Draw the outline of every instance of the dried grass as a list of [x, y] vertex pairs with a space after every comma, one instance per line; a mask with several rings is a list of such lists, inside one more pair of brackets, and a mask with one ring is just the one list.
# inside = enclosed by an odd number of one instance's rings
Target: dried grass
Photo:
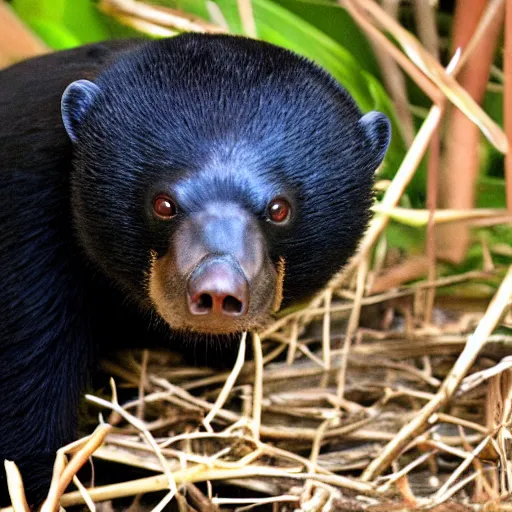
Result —
[[[96, 447], [93, 457], [158, 473], [154, 476], [64, 494], [59, 501], [65, 507], [78, 503], [103, 501], [167, 490], [156, 511], [194, 483], [222, 481], [271, 496], [267, 498], [202, 497], [213, 506], [228, 507], [280, 503], [280, 510], [370, 510], [378, 504], [402, 503], [402, 509], [443, 504], [456, 495], [459, 501], [470, 503], [477, 486], [484, 501], [498, 501], [509, 494], [512, 482], [509, 451], [512, 402], [512, 364], [507, 354], [510, 337], [490, 334], [510, 305], [512, 290], [512, 267], [483, 317], [469, 322], [463, 315], [451, 324], [413, 327], [412, 337], [401, 329], [375, 331], [358, 328], [352, 349], [339, 348], [339, 314], [330, 312], [338, 305], [353, 306], [344, 316], [348, 324], [360, 294], [351, 301], [335, 299], [322, 315], [331, 314], [330, 368], [325, 368], [323, 352], [326, 325], [305, 309], [288, 317], [276, 330], [269, 329], [266, 338], [253, 337], [255, 360], [244, 361], [245, 346], [242, 342], [235, 370], [221, 376], [212, 371], [169, 364], [170, 355], [158, 352], [127, 352], [109, 363], [109, 370], [123, 386], [130, 388], [140, 397], [121, 406], [113, 383], [111, 400], [88, 395], [88, 401], [115, 413], [109, 418], [114, 430], [103, 423], [93, 435], [61, 451], [75, 453], [67, 467], [61, 457], [56, 464], [54, 484], [43, 511], [59, 510], [54, 505], [78, 468]], [[269, 360], [278, 347], [289, 347], [296, 335], [297, 352], [293, 362]], [[24, 510], [21, 483], [14, 477], [13, 510]], [[419, 282], [406, 291], [443, 284], [447, 281]], [[337, 378], [345, 364], [344, 391], [340, 394]], [[390, 299], [381, 294], [381, 304], [386, 305]], [[129, 411], [142, 412], [142, 419]]]

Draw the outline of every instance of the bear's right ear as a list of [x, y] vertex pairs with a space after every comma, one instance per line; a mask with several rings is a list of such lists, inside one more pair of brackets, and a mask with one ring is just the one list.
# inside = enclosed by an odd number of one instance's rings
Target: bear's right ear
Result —
[[93, 103], [100, 90], [98, 86], [92, 82], [87, 80], [78, 80], [70, 84], [65, 90], [62, 96], [61, 105], [61, 113], [64, 126], [72, 142], [77, 142], [77, 132], [86, 115]]
[[391, 137], [391, 124], [388, 118], [380, 112], [373, 111], [364, 115], [359, 121], [368, 138], [369, 146], [371, 153], [372, 164], [373, 170], [377, 169], [383, 160], [389, 145]]

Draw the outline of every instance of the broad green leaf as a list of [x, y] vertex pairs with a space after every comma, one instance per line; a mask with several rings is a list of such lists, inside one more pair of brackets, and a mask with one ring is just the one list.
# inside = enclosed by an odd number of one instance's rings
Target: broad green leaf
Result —
[[61, 50], [80, 45], [81, 41], [69, 30], [62, 24], [50, 21], [44, 21], [44, 19], [33, 19], [25, 20], [29, 27], [49, 46], [57, 50]]

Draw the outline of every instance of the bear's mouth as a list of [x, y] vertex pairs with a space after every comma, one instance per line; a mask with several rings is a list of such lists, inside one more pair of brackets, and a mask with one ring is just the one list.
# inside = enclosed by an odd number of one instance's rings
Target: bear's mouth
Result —
[[[175, 259], [170, 253], [158, 258], [154, 254], [148, 281], [148, 293], [152, 306], [163, 320], [174, 330], [180, 330], [209, 335], [228, 335], [262, 329], [273, 320], [273, 314], [280, 305], [282, 298], [282, 282], [284, 275], [284, 265], [279, 265], [276, 270], [270, 261], [265, 262], [255, 279], [248, 282], [234, 262], [232, 274], [226, 270], [230, 258], [223, 259], [216, 256], [202, 260], [201, 264], [186, 278], [180, 277], [175, 264]], [[202, 278], [199, 284], [207, 284], [204, 288], [210, 291], [193, 293], [199, 287], [195, 282], [198, 276]], [[215, 277], [221, 276], [220, 282], [216, 284]], [[234, 293], [226, 293], [230, 285]], [[243, 298], [243, 289], [247, 294]]]

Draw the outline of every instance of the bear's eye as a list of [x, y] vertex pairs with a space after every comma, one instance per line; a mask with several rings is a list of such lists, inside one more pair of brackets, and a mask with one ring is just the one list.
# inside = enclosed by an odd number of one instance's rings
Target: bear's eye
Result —
[[153, 207], [155, 214], [159, 217], [163, 219], [169, 219], [174, 217], [177, 213], [177, 208], [175, 203], [169, 196], [161, 194], [155, 197], [153, 201]]
[[269, 204], [267, 210], [268, 217], [272, 222], [280, 224], [284, 223], [289, 220], [291, 213], [291, 207], [289, 203], [286, 199], [278, 197], [273, 199]]

